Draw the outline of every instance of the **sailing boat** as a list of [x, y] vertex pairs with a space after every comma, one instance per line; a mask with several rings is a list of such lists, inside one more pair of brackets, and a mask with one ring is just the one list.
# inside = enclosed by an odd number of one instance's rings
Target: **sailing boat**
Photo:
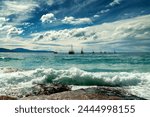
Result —
[[68, 53], [69, 54], [75, 54], [74, 49], [73, 51], [73, 46], [71, 44], [71, 48]]
[[83, 49], [82, 47], [81, 52], [81, 54], [84, 54]]

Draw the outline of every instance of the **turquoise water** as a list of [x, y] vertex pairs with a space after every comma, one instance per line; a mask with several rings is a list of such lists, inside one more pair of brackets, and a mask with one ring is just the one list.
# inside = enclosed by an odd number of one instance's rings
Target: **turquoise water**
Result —
[[86, 71], [93, 72], [130, 72], [134, 71], [141, 72], [150, 72], [150, 53], [132, 53], [112, 54], [83, 54], [85, 55], [77, 54], [73, 55], [63, 54], [40, 53], [0, 53], [0, 67], [8, 67], [21, 69], [26, 70], [34, 69], [39, 68], [45, 68], [64, 69], [68, 69], [72, 67], [75, 67]]
[[39, 82], [46, 83], [57, 82], [75, 86], [107, 86], [122, 87], [132, 92], [132, 93], [145, 98], [150, 99], [150, 53], [128, 53], [106, 54], [102, 54], [98, 53], [92, 54], [89, 53], [81, 55], [81, 54], [70, 55], [61, 53], [60, 54], [46, 53], [0, 53], [0, 94], [13, 92], [13, 94], [23, 92], [29, 91], [29, 90], [34, 84]]

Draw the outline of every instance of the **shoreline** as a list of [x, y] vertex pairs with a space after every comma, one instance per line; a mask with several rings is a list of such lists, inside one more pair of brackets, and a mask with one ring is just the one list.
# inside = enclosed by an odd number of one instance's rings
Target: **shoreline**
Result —
[[42, 84], [37, 84], [33, 89], [32, 93], [25, 95], [27, 96], [22, 97], [18, 97], [4, 96], [5, 95], [0, 96], [0, 100], [146, 100], [145, 98], [139, 97], [135, 95], [133, 95], [127, 91], [120, 87], [116, 87], [100, 86], [93, 87], [87, 88], [82, 88], [75, 90], [71, 90], [71, 87], [67, 85], [59, 84], [46, 84], [48, 85]]

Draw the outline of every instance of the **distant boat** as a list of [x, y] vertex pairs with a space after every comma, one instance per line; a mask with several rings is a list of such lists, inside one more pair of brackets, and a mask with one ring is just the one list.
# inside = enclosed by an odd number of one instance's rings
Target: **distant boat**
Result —
[[57, 50], [56, 50], [52, 52], [55, 54], [58, 54]]
[[81, 54], [84, 54], [83, 49], [82, 47], [81, 52]]
[[106, 50], [105, 52], [104, 50], [103, 54], [107, 54]]
[[95, 54], [94, 50], [92, 53], [93, 54]]
[[56, 51], [54, 51], [54, 54], [58, 54], [58, 52]]
[[71, 44], [71, 48], [68, 53], [69, 54], [75, 54], [74, 49], [73, 51], [73, 46]]

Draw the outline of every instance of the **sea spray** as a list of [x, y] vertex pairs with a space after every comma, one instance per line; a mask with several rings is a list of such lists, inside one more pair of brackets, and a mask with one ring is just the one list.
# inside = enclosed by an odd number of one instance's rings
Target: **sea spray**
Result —
[[[60, 83], [68, 85], [81, 86], [102, 86], [125, 87], [129, 89], [133, 87], [137, 91], [136, 87], [140, 87], [144, 92], [144, 88], [147, 87], [148, 91], [150, 90], [150, 73], [142, 73], [134, 72], [130, 73], [126, 72], [119, 72], [121, 73], [115, 72], [89, 72], [73, 67], [75, 68], [72, 68], [64, 70], [57, 70], [52, 68], [44, 69], [45, 68], [39, 69], [22, 71], [18, 71], [6, 73], [4, 72], [0, 74], [0, 90], [1, 94], [6, 92], [13, 93], [13, 89], [16, 93], [18, 91], [19, 93], [24, 92], [29, 92], [32, 87], [37, 83]], [[11, 92], [10, 90], [11, 88]]]

